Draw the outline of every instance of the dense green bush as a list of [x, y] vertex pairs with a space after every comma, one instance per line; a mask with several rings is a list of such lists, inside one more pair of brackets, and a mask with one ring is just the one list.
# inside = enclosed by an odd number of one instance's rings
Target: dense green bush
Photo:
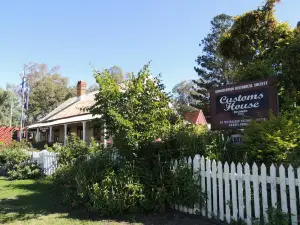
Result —
[[89, 147], [87, 143], [79, 138], [75, 133], [72, 133], [67, 139], [66, 145], [64, 146], [63, 146], [59, 144], [54, 144], [53, 148], [47, 148], [51, 151], [54, 151], [58, 153], [59, 153], [58, 162], [61, 165], [65, 165], [77, 163], [83, 161], [92, 153], [94, 153], [101, 149], [100, 146], [96, 146], [96, 144], [93, 140], [91, 148]]
[[130, 165], [126, 165], [126, 166], [117, 170], [110, 168], [105, 171], [103, 179], [91, 185], [91, 188], [89, 193], [91, 210], [97, 212], [98, 212], [102, 215], [112, 215], [121, 214], [128, 211], [136, 211], [139, 204], [145, 197], [143, 193], [143, 185], [140, 184], [138, 176], [135, 174]]
[[268, 120], [258, 123], [259, 122], [254, 122], [248, 127], [244, 130], [244, 144], [243, 146], [247, 155], [247, 161], [251, 163], [255, 162], [260, 164], [263, 163], [267, 165], [276, 164], [287, 163], [291, 163], [296, 165], [300, 165], [300, 147], [299, 149], [300, 135], [299, 131], [300, 127], [300, 108], [295, 108], [294, 110], [286, 113], [277, 117], [271, 116], [270, 120]]
[[28, 143], [21, 141], [23, 142], [13, 142], [9, 145], [5, 146], [3, 146], [1, 151], [0, 152], [0, 163], [4, 166], [7, 173], [10, 179], [31, 179], [41, 177], [42, 175], [40, 167], [35, 163], [30, 162], [30, 156], [27, 151], [31, 149], [31, 145]]
[[29, 159], [29, 155], [26, 152], [27, 149], [28, 151], [31, 147], [28, 143], [24, 142], [12, 142], [11, 144], [4, 146], [1, 147], [0, 156], [0, 162], [1, 164], [5, 164], [8, 169], [10, 169], [14, 167], [14, 166], [23, 162]]
[[77, 173], [78, 168], [72, 165], [63, 165], [58, 168], [57, 169], [50, 179], [51, 179], [53, 183], [53, 187], [56, 189], [57, 193], [61, 193], [63, 197], [63, 200], [65, 204], [71, 207], [75, 207], [78, 206], [79, 198], [77, 195], [77, 190], [75, 177]]
[[8, 171], [8, 173], [9, 179], [13, 180], [28, 179], [34, 179], [39, 178], [43, 176], [40, 166], [35, 163], [29, 162], [26, 162], [22, 163], [17, 165], [16, 164], [14, 168]]
[[[140, 154], [133, 163], [123, 158], [118, 158], [113, 161], [110, 152], [113, 149], [105, 149], [94, 154], [88, 159], [79, 162], [75, 164], [69, 164], [61, 166], [52, 177], [55, 187], [59, 188], [64, 197], [65, 203], [72, 207], [81, 207], [90, 211], [97, 212], [102, 215], [113, 215], [135, 210], [140, 212], [157, 211], [163, 211], [171, 204], [176, 202], [190, 206], [195, 202], [200, 202], [203, 198], [198, 180], [194, 178], [191, 169], [183, 164], [179, 165], [176, 171], [172, 170], [170, 157], [168, 157], [170, 152], [163, 148], [167, 147], [164, 142], [141, 146], [144, 154]], [[180, 192], [173, 192], [177, 190]]]

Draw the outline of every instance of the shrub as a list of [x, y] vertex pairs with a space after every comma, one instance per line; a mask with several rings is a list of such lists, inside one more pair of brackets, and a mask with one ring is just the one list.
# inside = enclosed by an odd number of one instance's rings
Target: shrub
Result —
[[[173, 181], [173, 185], [171, 187], [173, 192], [172, 201], [180, 205], [184, 205], [188, 207], [193, 207], [193, 204], [196, 203], [200, 204], [204, 202], [205, 197], [205, 193], [201, 193], [200, 179], [200, 175], [195, 176], [192, 171], [191, 167], [187, 166], [187, 164], [185, 163], [179, 163], [177, 169], [172, 171], [172, 176], [169, 178]], [[201, 173], [196, 173], [199, 174]]]
[[42, 173], [40, 166], [35, 163], [30, 162], [27, 162], [16, 165], [11, 171], [10, 169], [8, 172], [9, 179], [13, 180], [28, 179], [34, 179], [42, 177], [43, 174]]
[[76, 200], [80, 198], [77, 197], [77, 189], [76, 182], [75, 178], [77, 173], [77, 167], [70, 165], [64, 165], [60, 167], [55, 171], [55, 173], [49, 178], [52, 180], [54, 188], [56, 189], [57, 193], [61, 193], [62, 194], [64, 203], [68, 205], [68, 206], [75, 207], [74, 200], [76, 203]]
[[31, 148], [30, 144], [27, 143], [22, 141], [23, 142], [13, 142], [10, 144], [6, 146], [2, 146], [2, 150], [0, 152], [0, 157], [1, 163], [6, 165], [8, 169], [12, 168], [13, 166], [21, 163], [29, 159], [29, 155], [25, 151]]
[[89, 151], [89, 148], [85, 141], [81, 140], [76, 134], [72, 133], [67, 139], [66, 145], [62, 146], [58, 144], [54, 144], [53, 148], [55, 152], [59, 152], [58, 162], [59, 164], [64, 165], [73, 164], [80, 161], [85, 160], [88, 155]]
[[274, 208], [270, 208], [268, 211], [268, 221], [267, 225], [289, 225], [290, 223], [290, 216], [286, 213], [282, 212], [282, 210], [278, 207]]
[[32, 147], [27, 143], [23, 142], [13, 142], [9, 145], [4, 147], [2, 151], [0, 151], [0, 158], [1, 164], [4, 164], [6, 172], [10, 179], [31, 179], [41, 177], [42, 173], [40, 167], [35, 163], [30, 162], [30, 155], [26, 151]]
[[[300, 151], [299, 147], [300, 135], [299, 131], [300, 127], [300, 108], [296, 108], [295, 110], [281, 115], [276, 118], [271, 115], [270, 120], [264, 121], [259, 123], [254, 121], [250, 126], [245, 129], [244, 142], [244, 147], [247, 154], [247, 161], [251, 163], [255, 162], [258, 163], [263, 163], [267, 165], [274, 163], [278, 164], [283, 163], [289, 163], [298, 164], [297, 162], [300, 158]], [[292, 155], [294, 157], [289, 157]]]
[[139, 182], [138, 177], [132, 173], [130, 166], [126, 166], [116, 171], [111, 168], [106, 170], [103, 179], [96, 183], [93, 183], [90, 188], [90, 194], [89, 192], [91, 210], [97, 212], [104, 216], [112, 215], [121, 214], [128, 211], [135, 211], [138, 206], [139, 202], [144, 199], [143, 190], [143, 186]]

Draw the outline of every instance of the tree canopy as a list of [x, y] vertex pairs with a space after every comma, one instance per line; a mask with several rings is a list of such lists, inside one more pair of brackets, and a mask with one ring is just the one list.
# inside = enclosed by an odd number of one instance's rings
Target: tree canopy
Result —
[[232, 74], [234, 82], [254, 80], [271, 76], [275, 76], [279, 78], [279, 82], [278, 86], [280, 107], [283, 111], [300, 104], [300, 88], [299, 69], [300, 65], [299, 56], [300, 47], [299, 42], [299, 28], [292, 29], [287, 23], [281, 23], [277, 21], [274, 14], [276, 0], [268, 0], [263, 6], [239, 16], [235, 17], [234, 22], [230, 29], [224, 33], [219, 43], [218, 47], [222, 56], [236, 65], [235, 69]]
[[198, 79], [194, 81], [196, 85], [196, 93], [192, 95], [197, 102], [196, 107], [202, 109], [205, 114], [209, 114], [209, 89], [216, 88], [227, 84], [231, 82], [231, 71], [233, 64], [229, 61], [224, 58], [219, 52], [218, 46], [221, 38], [224, 33], [231, 27], [233, 21], [231, 17], [224, 14], [220, 14], [212, 19], [211, 24], [211, 31], [201, 42], [200, 47], [202, 47], [202, 53], [198, 56], [196, 60], [197, 66], [194, 68], [198, 75]]
[[96, 80], [99, 85], [99, 91], [96, 95], [96, 103], [90, 110], [93, 115], [101, 115], [101, 124], [106, 126], [108, 133], [114, 137], [114, 143], [120, 150], [124, 151], [129, 148], [132, 155], [136, 146], [142, 143], [155, 141], [158, 138], [163, 138], [163, 136], [170, 127], [170, 123], [169, 118], [172, 111], [169, 106], [170, 100], [169, 96], [164, 92], [164, 88], [159, 78], [153, 78], [149, 69], [149, 65], [145, 65], [137, 75], [133, 75], [127, 79], [126, 86], [120, 86], [107, 70], [100, 72], [96, 72], [95, 76]]
[[68, 86], [68, 79], [58, 74], [54, 74], [52, 75], [48, 75], [41, 78], [37, 81], [35, 83], [31, 90], [29, 97], [29, 108], [26, 113], [29, 124], [37, 121], [46, 115], [55, 108], [61, 103], [71, 97], [76, 93]]
[[[10, 124], [10, 119], [12, 119], [12, 126], [17, 126], [20, 122], [21, 109], [18, 98], [15, 93], [9, 90], [3, 90], [1, 87], [0, 90], [0, 126], [9, 126]], [[12, 118], [11, 115], [11, 108], [12, 110]]]
[[183, 81], [179, 83], [172, 89], [173, 97], [173, 103], [178, 113], [182, 116], [183, 116], [187, 113], [186, 112], [194, 111], [196, 109], [192, 106], [196, 104], [196, 103], [192, 95], [193, 94], [195, 93], [194, 88], [195, 85], [193, 81]]

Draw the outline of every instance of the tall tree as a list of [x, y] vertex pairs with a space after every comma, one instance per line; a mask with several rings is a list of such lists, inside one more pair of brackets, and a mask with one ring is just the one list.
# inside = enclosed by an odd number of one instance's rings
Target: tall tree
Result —
[[99, 89], [99, 85], [98, 84], [94, 84], [90, 86], [89, 86], [86, 91], [88, 93], [92, 92], [100, 90]]
[[186, 112], [194, 111], [196, 109], [192, 106], [195, 105], [195, 101], [193, 97], [191, 96], [196, 93], [195, 92], [194, 87], [195, 85], [193, 81], [183, 81], [174, 86], [173, 90], [172, 88], [173, 98], [173, 103], [178, 113], [182, 116], [183, 116], [187, 113]]
[[280, 23], [276, 20], [274, 12], [276, 0], [267, 0], [263, 6], [235, 17], [233, 25], [222, 37], [219, 48], [222, 55], [228, 59], [231, 59], [239, 62], [239, 65], [246, 66], [254, 60], [259, 60], [271, 55], [273, 51], [288, 44], [288, 37], [292, 34], [292, 30], [287, 23]]
[[117, 83], [122, 83], [124, 80], [124, 76], [122, 68], [117, 66], [113, 66], [108, 69], [107, 70], [109, 74], [110, 74]]
[[101, 115], [100, 123], [105, 124], [110, 135], [114, 136], [114, 145], [121, 150], [121, 154], [130, 154], [127, 156], [131, 157], [136, 154], [137, 146], [146, 142], [152, 142], [159, 138], [163, 138], [166, 133], [170, 128], [170, 123], [169, 118], [172, 112], [169, 106], [170, 98], [164, 91], [164, 87], [158, 78], [153, 78], [152, 79], [148, 64], [135, 76], [133, 75], [129, 77], [126, 83], [126, 91], [122, 90], [117, 82], [110, 74], [107, 70], [95, 74], [96, 81], [99, 85], [99, 91], [96, 95], [96, 103], [90, 110], [93, 115]]
[[208, 89], [214, 88], [225, 85], [231, 81], [231, 70], [233, 66], [229, 61], [224, 59], [224, 57], [220, 55], [218, 48], [219, 43], [222, 36], [231, 26], [233, 21], [232, 17], [224, 14], [220, 14], [212, 19], [211, 24], [211, 32], [202, 40], [200, 45], [202, 48], [202, 54], [197, 57], [196, 61], [198, 66], [194, 68], [198, 75], [198, 80], [195, 80], [196, 87], [195, 89], [197, 93], [192, 95], [197, 102], [196, 107], [202, 109], [206, 116], [209, 112], [209, 96]]
[[74, 94], [72, 90], [68, 85], [68, 79], [58, 74], [49, 75], [44, 77], [37, 81], [31, 90], [29, 98], [29, 108], [27, 112], [28, 122], [31, 123], [35, 122], [45, 116], [62, 102], [73, 96]]
[[267, 77], [271, 76], [275, 76], [279, 78], [279, 83], [278, 87], [280, 108], [283, 110], [288, 110], [296, 105], [300, 105], [300, 98], [299, 61], [299, 53], [300, 49], [299, 42], [299, 28], [292, 29], [287, 23], [282, 23], [277, 21], [274, 13], [276, 0], [267, 0], [264, 5], [241, 15], [236, 17], [232, 26], [223, 36], [219, 45], [220, 52], [224, 58], [233, 62], [237, 65], [232, 77], [237, 81], [248, 81]]
[[16, 127], [19, 123], [21, 111], [21, 109], [18, 98], [15, 94], [15, 93], [9, 90], [4, 90], [0, 88], [0, 126], [8, 126], [10, 125], [10, 121], [12, 122], [11, 125]]

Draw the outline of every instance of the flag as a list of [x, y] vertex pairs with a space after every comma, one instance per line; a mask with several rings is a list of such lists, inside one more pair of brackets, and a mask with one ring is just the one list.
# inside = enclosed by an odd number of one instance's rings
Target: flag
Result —
[[24, 107], [27, 111], [28, 110], [29, 98], [29, 88], [27, 88], [26, 92], [24, 94], [24, 98], [25, 102], [24, 103]]

